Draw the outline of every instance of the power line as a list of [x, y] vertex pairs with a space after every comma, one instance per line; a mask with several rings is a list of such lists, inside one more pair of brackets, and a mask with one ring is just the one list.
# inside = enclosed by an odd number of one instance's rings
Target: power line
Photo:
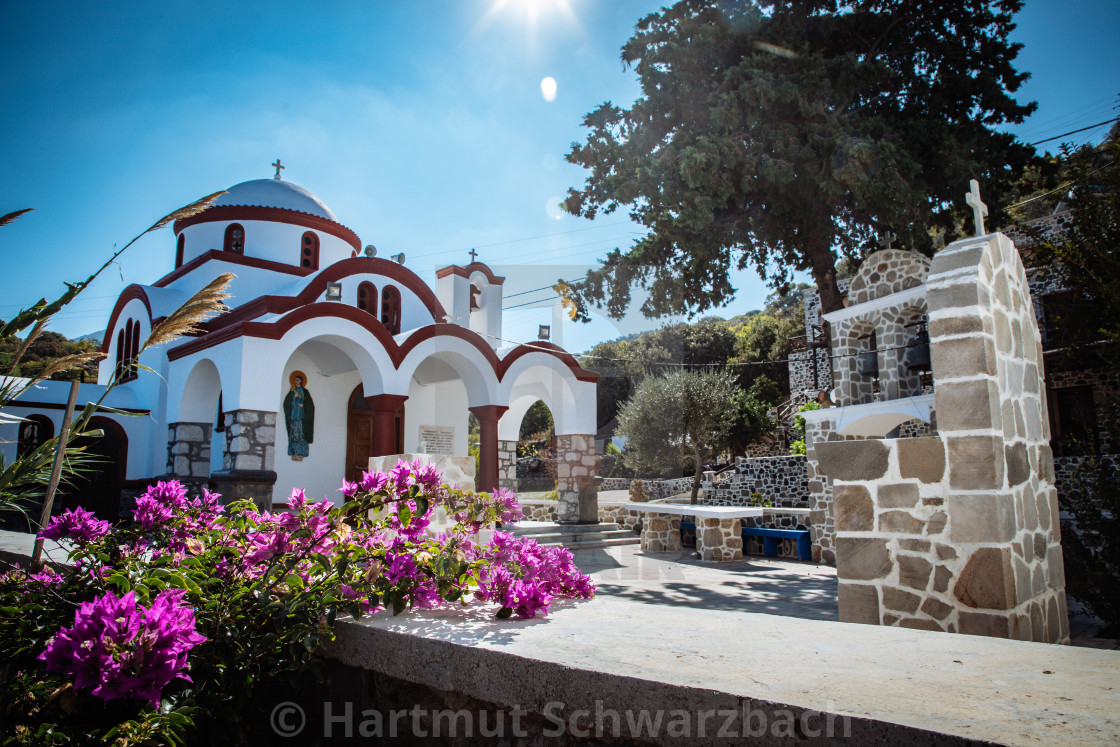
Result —
[[1064, 137], [1100, 127], [1120, 120], [1120, 117], [1115, 117], [1100, 123], [1068, 132], [1059, 135], [1034, 142], [1029, 144], [1032, 147], [1040, 144], [1059, 139]]
[[[521, 238], [487, 244], [482, 244], [476, 245], [472, 248], [487, 248], [531, 241], [574, 233], [587, 231], [625, 224], [631, 221], [617, 221], [611, 223], [566, 231]], [[453, 249], [414, 255], [412, 256], [416, 259], [466, 251], [466, 249]]]

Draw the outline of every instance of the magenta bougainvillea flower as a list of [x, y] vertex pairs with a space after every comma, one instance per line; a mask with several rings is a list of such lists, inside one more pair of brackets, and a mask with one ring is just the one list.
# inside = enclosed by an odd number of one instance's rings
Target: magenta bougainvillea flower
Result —
[[107, 521], [99, 520], [90, 512], [79, 507], [74, 509], [70, 509], [58, 516], [52, 517], [47, 527], [39, 532], [38, 537], [48, 540], [58, 541], [64, 539], [68, 539], [82, 545], [95, 541], [108, 534], [111, 530], [111, 526]]
[[136, 603], [134, 591], [118, 598], [112, 591], [91, 602], [82, 603], [75, 615], [74, 626], [60, 630], [40, 656], [49, 671], [74, 675], [76, 689], [88, 689], [94, 695], [106, 701], [119, 698], [141, 698], [158, 708], [162, 689], [176, 678], [191, 681], [186, 672], [188, 651], [207, 639], [196, 631], [194, 610], [183, 603], [184, 589], [162, 591], [147, 609]]
[[489, 560], [489, 565], [481, 568], [477, 596], [484, 601], [496, 602], [510, 609], [521, 618], [532, 618], [538, 613], [546, 614], [553, 598], [560, 595], [589, 599], [595, 592], [594, 582], [576, 567], [571, 552], [564, 547], [543, 547], [531, 538], [518, 538], [503, 532], [495, 532], [492, 543], [478, 551], [478, 556]]
[[146, 530], [161, 527], [169, 522], [173, 516], [187, 507], [187, 488], [177, 481], [159, 482], [150, 488], [142, 495], [136, 499], [136, 508], [134, 512], [134, 519]]

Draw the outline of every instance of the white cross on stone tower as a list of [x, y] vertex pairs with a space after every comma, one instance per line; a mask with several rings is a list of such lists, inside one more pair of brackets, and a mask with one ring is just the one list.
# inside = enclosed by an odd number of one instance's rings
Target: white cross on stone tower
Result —
[[281, 180], [280, 170], [287, 168], [282, 165], [279, 158], [274, 163], [270, 164], [277, 169], [274, 177], [275, 180]]
[[984, 224], [983, 220], [988, 214], [988, 208], [986, 204], [981, 201], [980, 197], [978, 181], [974, 179], [970, 181], [970, 192], [966, 194], [965, 201], [973, 210], [976, 236], [981, 236], [985, 234]]

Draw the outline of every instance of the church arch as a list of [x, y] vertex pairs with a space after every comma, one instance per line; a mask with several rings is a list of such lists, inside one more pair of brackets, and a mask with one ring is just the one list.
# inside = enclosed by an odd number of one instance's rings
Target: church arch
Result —
[[577, 404], [578, 383], [574, 374], [564, 361], [550, 354], [533, 352], [522, 356], [515, 360], [504, 375], [499, 390], [499, 399], [510, 402], [510, 409], [499, 424], [499, 437], [504, 440], [514, 440], [518, 439], [521, 420], [535, 400], [539, 399], [548, 407], [552, 415], [556, 434], [593, 433], [595, 426], [593, 412], [590, 418], [582, 417]]
[[319, 267], [319, 255], [320, 243], [318, 235], [312, 231], [308, 231], [302, 234], [301, 242], [300, 267], [317, 270]]
[[180, 399], [178, 416], [174, 422], [205, 423], [216, 422], [216, 417], [222, 398], [222, 382], [218, 368], [212, 360], [205, 358], [195, 363], [184, 385]]
[[232, 223], [226, 227], [224, 234], [223, 251], [238, 254], [244, 254], [245, 242], [245, 231], [242, 225], [237, 223]]
[[[360, 383], [352, 392], [349, 398], [347, 409], [346, 479], [352, 482], [358, 481], [363, 473], [369, 469], [369, 459], [377, 455], [375, 447], [374, 430], [376, 415], [365, 398], [364, 388]], [[392, 453], [404, 453], [404, 428], [405, 406], [402, 404], [396, 414], [395, 422], [396, 443]]]

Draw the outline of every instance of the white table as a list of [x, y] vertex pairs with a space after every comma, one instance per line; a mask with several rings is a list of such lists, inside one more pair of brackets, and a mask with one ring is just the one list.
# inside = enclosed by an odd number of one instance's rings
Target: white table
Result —
[[763, 516], [765, 509], [761, 507], [715, 506], [684, 504], [652, 503], [632, 503], [627, 506], [630, 510], [651, 514], [643, 524], [641, 535], [641, 550], [649, 552], [669, 552], [681, 550], [680, 531], [680, 516], [696, 516], [696, 548], [701, 560], [720, 562], [743, 560], [741, 518]]

